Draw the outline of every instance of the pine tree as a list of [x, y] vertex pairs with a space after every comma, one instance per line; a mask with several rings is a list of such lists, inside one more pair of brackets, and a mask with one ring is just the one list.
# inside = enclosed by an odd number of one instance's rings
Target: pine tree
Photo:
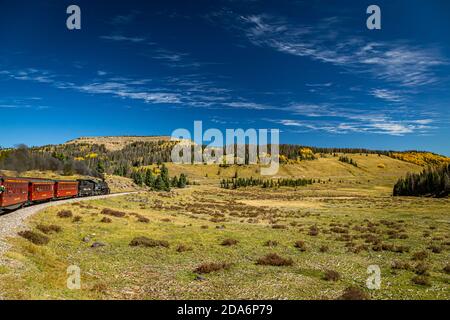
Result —
[[145, 185], [151, 188], [153, 187], [155, 182], [155, 178], [154, 177], [151, 169], [147, 169], [145, 172], [145, 176], [144, 181]]
[[177, 187], [180, 188], [185, 188], [185, 187], [187, 183], [187, 179], [185, 175], [186, 174], [181, 173], [179, 178]]
[[142, 186], [143, 184], [143, 180], [144, 180], [141, 172], [139, 171], [134, 171], [132, 174], [132, 178], [135, 184], [138, 184], [136, 185]]

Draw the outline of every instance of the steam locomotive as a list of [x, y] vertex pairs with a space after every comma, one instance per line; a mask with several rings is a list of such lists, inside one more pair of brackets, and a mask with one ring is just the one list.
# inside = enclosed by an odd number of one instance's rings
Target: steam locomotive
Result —
[[35, 178], [0, 177], [0, 214], [4, 211], [13, 210], [38, 203], [63, 199], [101, 195], [105, 195], [111, 193], [108, 185], [105, 181], [98, 179], [60, 180], [54, 180]]

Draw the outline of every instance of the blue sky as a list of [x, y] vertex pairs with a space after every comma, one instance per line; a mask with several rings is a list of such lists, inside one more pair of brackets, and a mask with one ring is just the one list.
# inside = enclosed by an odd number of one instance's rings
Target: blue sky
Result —
[[[207, 1], [44, 1], [0, 0], [0, 146], [12, 146], [22, 142], [31, 145], [59, 143], [81, 136], [116, 135], [169, 135], [177, 128], [193, 129], [193, 120], [203, 120], [203, 128], [279, 128], [281, 142], [307, 145], [402, 150], [414, 149], [427, 150], [449, 155], [450, 83], [450, 2], [445, 0], [419, 1]], [[81, 7], [82, 30], [70, 31], [66, 28], [66, 7], [74, 3]], [[366, 8], [371, 4], [380, 5], [382, 13], [382, 30], [368, 30]]]

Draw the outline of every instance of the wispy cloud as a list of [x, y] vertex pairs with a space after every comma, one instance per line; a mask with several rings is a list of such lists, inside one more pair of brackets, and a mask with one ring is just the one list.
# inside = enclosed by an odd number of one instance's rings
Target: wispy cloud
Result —
[[315, 60], [344, 67], [358, 73], [369, 73], [372, 77], [385, 80], [406, 87], [416, 87], [434, 83], [438, 80], [435, 68], [449, 63], [442, 56], [437, 49], [419, 45], [409, 44], [403, 41], [379, 42], [369, 42], [361, 36], [352, 35], [347, 31], [340, 28], [338, 19], [334, 18], [323, 19], [314, 25], [304, 25], [294, 24], [283, 18], [263, 14], [259, 15], [247, 15], [235, 17], [237, 27], [253, 45], [268, 47], [283, 53], [303, 57], [308, 57]]
[[137, 37], [118, 35], [103, 35], [105, 36], [100, 36], [100, 39], [112, 41], [123, 42], [140, 43], [146, 41], [146, 38], [142, 37]]
[[411, 133], [423, 134], [427, 133], [431, 127], [416, 123], [423, 121], [425, 122], [429, 120], [397, 121], [391, 119], [386, 118], [382, 119], [374, 119], [366, 121], [349, 122], [329, 121], [318, 121], [302, 120], [284, 119], [276, 121], [280, 124], [290, 127], [297, 127], [307, 129], [310, 131], [322, 131], [334, 134], [362, 133], [381, 134], [395, 136], [402, 136], [406, 134], [413, 134]]
[[386, 89], [373, 89], [370, 94], [375, 97], [386, 101], [393, 102], [401, 102], [405, 101], [405, 97], [398, 91]]
[[253, 102], [226, 102], [228, 103], [223, 103], [223, 105], [235, 108], [249, 109], [260, 110], [272, 108], [270, 106]]
[[134, 21], [140, 13], [139, 11], [135, 10], [134, 10], [128, 14], [124, 14], [115, 16], [111, 19], [110, 23], [117, 26], [118, 25], [124, 25], [129, 24]]
[[250, 101], [235, 94], [231, 96], [231, 90], [217, 85], [208, 75], [197, 74], [193, 73], [178, 77], [169, 77], [161, 79], [136, 78], [130, 77], [118, 76], [106, 71], [96, 71], [97, 78], [80, 83], [67, 81], [68, 75], [59, 75], [46, 71], [31, 68], [20, 70], [0, 71], [0, 75], [15, 80], [36, 82], [54, 87], [60, 89], [77, 91], [89, 94], [94, 94], [109, 95], [117, 98], [137, 100], [147, 104], [167, 104], [182, 107], [219, 108], [248, 109], [258, 110], [270, 108], [269, 106], [258, 102]]

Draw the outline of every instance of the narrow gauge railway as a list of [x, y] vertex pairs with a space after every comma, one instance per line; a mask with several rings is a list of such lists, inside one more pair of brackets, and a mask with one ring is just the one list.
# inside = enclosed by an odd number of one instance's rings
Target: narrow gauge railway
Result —
[[110, 193], [110, 189], [105, 181], [97, 179], [61, 180], [57, 180], [34, 178], [12, 177], [4, 177], [0, 176], [0, 214], [9, 211], [39, 203], [64, 199], [101, 195], [105, 195]]

